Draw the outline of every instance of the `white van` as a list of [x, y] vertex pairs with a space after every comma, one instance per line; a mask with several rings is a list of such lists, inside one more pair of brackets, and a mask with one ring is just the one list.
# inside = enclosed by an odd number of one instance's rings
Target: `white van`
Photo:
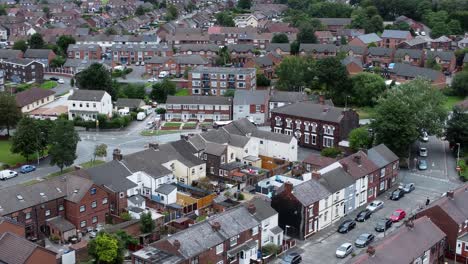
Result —
[[164, 78], [168, 77], [169, 73], [168, 71], [161, 71], [158, 76], [158, 78]]
[[18, 176], [18, 173], [16, 171], [8, 170], [4, 170], [0, 171], [0, 180], [5, 180]]
[[141, 112], [137, 113], [137, 120], [140, 121], [144, 120], [146, 117], [146, 116], [145, 112]]

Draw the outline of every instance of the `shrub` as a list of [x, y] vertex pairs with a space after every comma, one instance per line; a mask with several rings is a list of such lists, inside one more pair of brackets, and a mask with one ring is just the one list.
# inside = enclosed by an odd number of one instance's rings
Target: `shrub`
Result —
[[125, 75], [130, 73], [134, 70], [131, 68], [126, 68], [125, 70], [124, 68], [123, 74], [125, 74]]
[[337, 148], [332, 147], [330, 148], [326, 148], [321, 151], [321, 155], [327, 157], [336, 158], [337, 156], [341, 154], [341, 150]]
[[243, 193], [239, 193], [237, 197], [238, 201], [239, 199], [240, 201], [245, 199], [245, 198]]
[[164, 108], [157, 108], [156, 111], [157, 114], [165, 114], [166, 113], [166, 109]]
[[123, 220], [128, 221], [132, 219], [131, 215], [127, 212], [122, 212], [120, 215], [120, 216]]
[[262, 251], [266, 256], [273, 255], [277, 255], [275, 254], [279, 253], [280, 249], [278, 246], [272, 243], [268, 243], [262, 247]]

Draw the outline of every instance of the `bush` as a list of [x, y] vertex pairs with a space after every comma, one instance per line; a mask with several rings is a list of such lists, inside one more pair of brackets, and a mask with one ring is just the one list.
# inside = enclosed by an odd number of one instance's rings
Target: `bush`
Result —
[[245, 199], [245, 198], [243, 193], [239, 193], [237, 197], [238, 201], [239, 199], [240, 201]]
[[272, 243], [268, 243], [262, 247], [262, 252], [265, 256], [274, 255], [278, 254], [280, 250], [280, 248], [276, 245]]
[[123, 72], [124, 75], [125, 73], [125, 75], [130, 73], [134, 70], [131, 68], [125, 68]]
[[117, 70], [113, 70], [112, 73], [112, 77], [116, 78], [124, 76], [123, 75], [123, 71], [116, 69]]
[[120, 216], [123, 220], [128, 221], [132, 219], [131, 215], [127, 212], [122, 212], [120, 215]]
[[164, 108], [157, 108], [156, 111], [156, 113], [161, 115], [166, 113], [166, 109]]
[[332, 147], [330, 148], [326, 148], [321, 151], [321, 155], [325, 157], [328, 157], [335, 158], [339, 155], [341, 154], [341, 150], [337, 148]]

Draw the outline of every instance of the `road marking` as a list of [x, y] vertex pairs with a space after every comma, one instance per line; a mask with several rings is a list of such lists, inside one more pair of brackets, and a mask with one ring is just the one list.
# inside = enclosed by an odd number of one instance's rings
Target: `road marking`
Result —
[[430, 179], [442, 182], [449, 183], [451, 182], [447, 179], [442, 179], [434, 177], [421, 174], [412, 172], [413, 173], [409, 173], [409, 175], [410, 175], [418, 177]]

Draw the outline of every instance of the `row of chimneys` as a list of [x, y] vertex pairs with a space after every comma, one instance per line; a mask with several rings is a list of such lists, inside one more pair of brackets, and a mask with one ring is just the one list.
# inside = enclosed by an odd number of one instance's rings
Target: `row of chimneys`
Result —
[[[112, 157], [113, 155], [113, 160], [121, 161], [123, 158], [123, 154], [122, 154], [120, 149], [117, 148], [113, 150]], [[157, 143], [149, 143], [148, 147], [154, 150], [159, 150], [159, 144]]]

